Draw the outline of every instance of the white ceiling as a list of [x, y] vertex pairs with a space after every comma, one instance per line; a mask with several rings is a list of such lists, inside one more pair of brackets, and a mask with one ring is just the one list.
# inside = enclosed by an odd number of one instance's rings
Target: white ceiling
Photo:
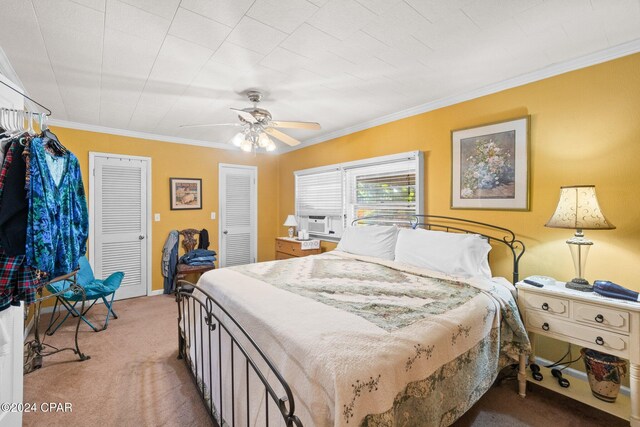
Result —
[[262, 89], [267, 95], [261, 106], [270, 110], [276, 120], [320, 121], [322, 131], [287, 131], [291, 136], [314, 142], [339, 131], [389, 114], [481, 88], [569, 60], [640, 39], [640, 0], [223, 0], [1, 0], [0, 44], [29, 93], [54, 111], [54, 119], [200, 141], [225, 142], [235, 133], [233, 128], [180, 129], [178, 125], [193, 123], [225, 123], [237, 120], [230, 107], [244, 108], [250, 105], [241, 92], [250, 88]]

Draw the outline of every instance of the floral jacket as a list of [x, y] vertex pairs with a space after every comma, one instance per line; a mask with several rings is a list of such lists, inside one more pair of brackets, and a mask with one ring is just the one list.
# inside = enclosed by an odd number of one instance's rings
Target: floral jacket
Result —
[[27, 264], [46, 273], [51, 277], [56, 277], [70, 272], [78, 266], [79, 258], [85, 254], [88, 235], [88, 214], [86, 200], [79, 163], [76, 157], [70, 151], [58, 158], [46, 152], [42, 138], [34, 138], [31, 143], [31, 151], [29, 193], [29, 209], [26, 250]]

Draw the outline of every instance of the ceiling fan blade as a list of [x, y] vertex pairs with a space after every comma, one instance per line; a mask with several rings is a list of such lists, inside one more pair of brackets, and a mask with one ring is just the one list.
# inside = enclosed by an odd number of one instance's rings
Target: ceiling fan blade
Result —
[[297, 140], [284, 133], [272, 128], [266, 128], [264, 131], [268, 134], [278, 139], [286, 144], [290, 146], [296, 146], [300, 144], [300, 141]]
[[238, 113], [238, 115], [248, 122], [253, 124], [258, 122], [254, 116], [252, 114], [245, 111], [241, 109], [232, 108], [230, 109]]
[[287, 128], [306, 129], [317, 130], [321, 129], [320, 123], [312, 122], [288, 121], [271, 121], [271, 126], [278, 128]]
[[204, 127], [225, 126], [235, 126], [233, 127], [241, 126], [241, 124], [237, 123], [225, 123], [223, 124], [201, 124], [181, 125], [178, 127], [183, 128], [187, 128]]

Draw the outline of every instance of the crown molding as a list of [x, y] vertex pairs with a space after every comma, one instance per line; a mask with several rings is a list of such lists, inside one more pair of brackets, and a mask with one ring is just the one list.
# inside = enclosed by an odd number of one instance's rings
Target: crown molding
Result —
[[470, 91], [446, 97], [373, 119], [345, 128], [334, 131], [312, 138], [303, 141], [302, 145], [281, 150], [280, 154], [301, 149], [313, 145], [374, 127], [409, 117], [442, 108], [530, 83], [572, 71], [584, 68], [640, 52], [640, 38], [635, 40], [566, 61], [554, 64], [535, 71]]
[[239, 148], [227, 143], [214, 142], [163, 135], [108, 127], [54, 119], [49, 119], [47, 123], [51, 126], [88, 131], [92, 132], [110, 134], [149, 140], [160, 141], [181, 144], [198, 146], [228, 150], [239, 151]]
[[[334, 139], [384, 124], [474, 99], [541, 80], [572, 71], [584, 68], [640, 52], [640, 38], [590, 54], [548, 66], [538, 70], [473, 90], [442, 98], [341, 129], [329, 132], [303, 141], [298, 147], [284, 147], [271, 154], [282, 154]], [[142, 139], [238, 151], [239, 149], [231, 144], [177, 137], [156, 134], [101, 126], [61, 120], [52, 119], [48, 122], [53, 126], [138, 138]]]

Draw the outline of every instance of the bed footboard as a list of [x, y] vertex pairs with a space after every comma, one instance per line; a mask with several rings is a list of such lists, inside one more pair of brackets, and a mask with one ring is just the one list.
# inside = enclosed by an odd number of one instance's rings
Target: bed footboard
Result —
[[216, 426], [255, 425], [276, 426], [281, 425], [302, 427], [302, 423], [294, 413], [295, 409], [294, 397], [289, 386], [274, 364], [245, 330], [214, 297], [196, 285], [185, 281], [179, 281], [176, 291], [176, 299], [178, 306], [178, 358], [183, 359]]

